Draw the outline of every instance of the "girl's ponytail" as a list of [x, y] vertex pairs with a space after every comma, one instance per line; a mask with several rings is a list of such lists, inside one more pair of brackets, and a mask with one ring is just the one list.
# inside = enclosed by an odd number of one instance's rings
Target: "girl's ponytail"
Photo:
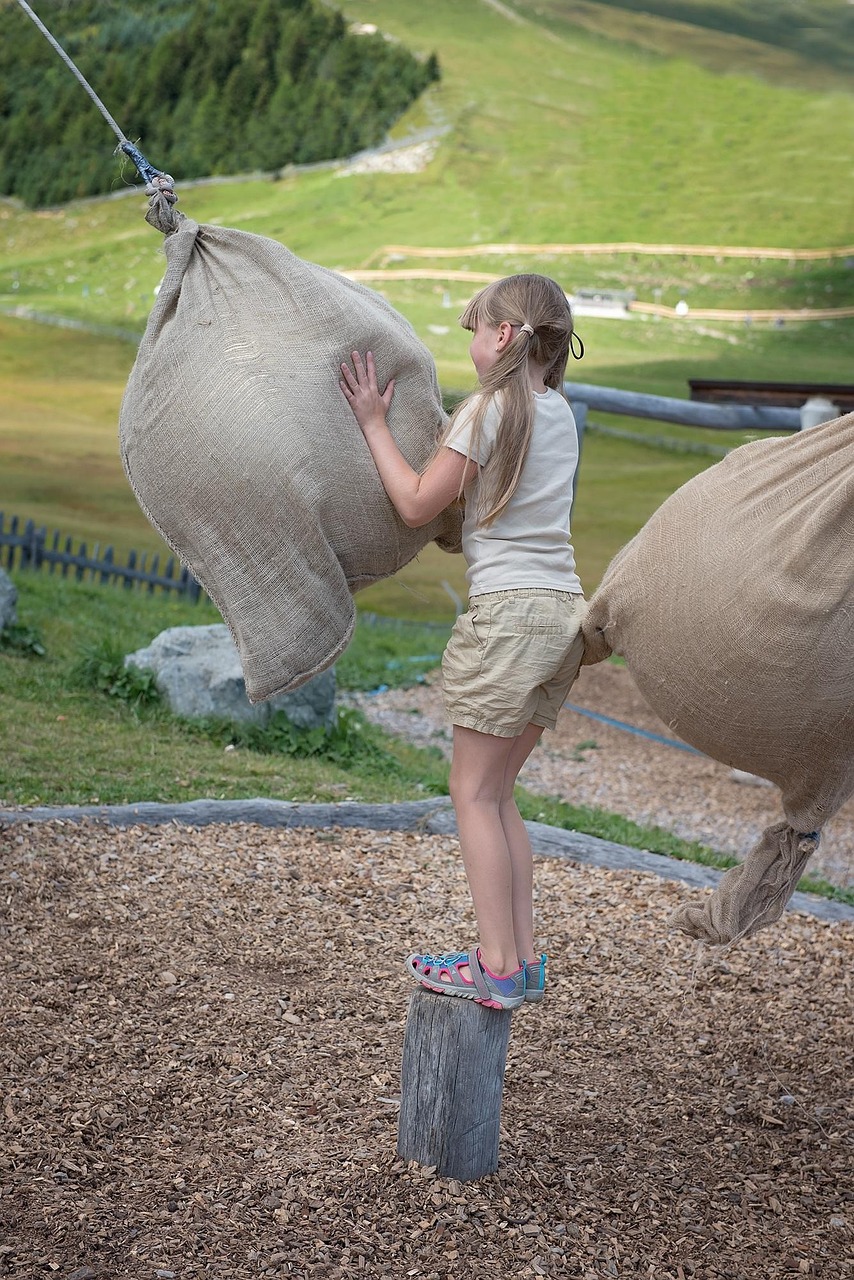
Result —
[[486, 413], [499, 396], [500, 423], [495, 444], [487, 464], [481, 470], [478, 485], [478, 523], [488, 527], [506, 507], [516, 489], [527, 455], [533, 426], [534, 406], [528, 371], [529, 357], [544, 368], [544, 383], [563, 394], [563, 383], [573, 329], [572, 313], [564, 291], [552, 280], [541, 275], [525, 274], [499, 280], [476, 294], [460, 318], [461, 327], [473, 331], [482, 323], [496, 329], [504, 321], [520, 329], [481, 380], [481, 389], [455, 409], [444, 439], [452, 435], [456, 419], [465, 406], [472, 406], [471, 456], [476, 456]]

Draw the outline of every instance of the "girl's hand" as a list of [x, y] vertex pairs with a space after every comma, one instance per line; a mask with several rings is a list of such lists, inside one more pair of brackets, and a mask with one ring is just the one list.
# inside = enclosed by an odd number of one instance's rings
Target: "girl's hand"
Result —
[[382, 395], [378, 390], [373, 352], [367, 351], [364, 366], [360, 353], [355, 350], [352, 354], [353, 371], [346, 362], [341, 365], [342, 377], [339, 384], [364, 434], [379, 426], [386, 427], [386, 417], [394, 391], [394, 380], [390, 379]]

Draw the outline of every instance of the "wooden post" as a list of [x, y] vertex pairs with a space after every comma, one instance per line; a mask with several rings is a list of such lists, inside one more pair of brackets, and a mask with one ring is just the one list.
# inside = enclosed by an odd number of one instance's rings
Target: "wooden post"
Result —
[[404, 1042], [401, 1078], [401, 1104], [397, 1152], [401, 1158], [436, 1168], [440, 1175], [468, 1182], [498, 1170], [500, 1108], [512, 1012], [486, 1008], [470, 1000], [434, 994], [422, 988], [411, 996]]

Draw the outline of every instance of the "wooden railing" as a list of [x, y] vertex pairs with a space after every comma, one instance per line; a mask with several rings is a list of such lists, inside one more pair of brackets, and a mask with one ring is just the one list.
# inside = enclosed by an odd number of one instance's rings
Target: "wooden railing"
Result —
[[581, 433], [588, 410], [592, 410], [689, 426], [734, 431], [766, 430], [775, 431], [797, 431], [801, 429], [801, 414], [799, 409], [756, 405], [714, 404], [673, 398], [575, 382], [565, 382], [565, 389]]

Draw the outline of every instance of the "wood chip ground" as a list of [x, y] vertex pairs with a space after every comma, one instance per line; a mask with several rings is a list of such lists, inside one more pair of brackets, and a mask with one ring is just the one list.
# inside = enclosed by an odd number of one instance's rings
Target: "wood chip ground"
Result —
[[505, 1277], [646, 1277], [652, 1280], [844, 1280], [852, 1275], [852, 1004], [854, 928], [797, 915], [723, 953], [666, 933], [664, 922], [685, 889], [650, 876], [537, 860], [537, 913], [550, 958], [548, 999], [514, 1015], [505, 1087], [500, 1171], [479, 1183], [461, 1185], [396, 1160], [398, 1069], [410, 986], [400, 961], [411, 946], [462, 947], [475, 931], [455, 842], [442, 837], [377, 832], [274, 830], [245, 826], [121, 830], [50, 822], [0, 830], [2, 893], [2, 1148], [0, 1152], [0, 1275], [18, 1280], [200, 1277], [420, 1277], [424, 1280], [494, 1280]]

